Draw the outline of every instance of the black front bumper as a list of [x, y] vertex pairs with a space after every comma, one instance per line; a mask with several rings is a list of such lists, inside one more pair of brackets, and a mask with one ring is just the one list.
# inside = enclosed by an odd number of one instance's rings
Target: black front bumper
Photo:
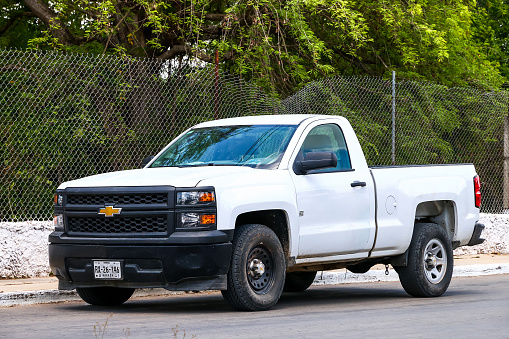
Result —
[[[59, 280], [59, 289], [73, 289], [77, 287], [97, 287], [104, 286], [134, 288], [148, 288], [161, 287], [170, 290], [207, 290], [226, 289], [226, 275], [229, 269], [232, 246], [230, 242], [214, 244], [169, 245], [119, 245], [97, 244], [93, 245], [81, 244], [57, 244], [53, 243], [49, 245], [49, 260], [52, 271]], [[120, 261], [123, 274], [123, 280], [98, 280], [94, 278], [93, 260], [101, 260]]]

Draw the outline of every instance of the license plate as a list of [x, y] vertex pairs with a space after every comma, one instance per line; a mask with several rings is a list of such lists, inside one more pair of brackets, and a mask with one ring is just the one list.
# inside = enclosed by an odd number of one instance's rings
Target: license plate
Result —
[[121, 262], [119, 261], [94, 261], [94, 275], [95, 279], [109, 279], [114, 280], [123, 279], [122, 275]]

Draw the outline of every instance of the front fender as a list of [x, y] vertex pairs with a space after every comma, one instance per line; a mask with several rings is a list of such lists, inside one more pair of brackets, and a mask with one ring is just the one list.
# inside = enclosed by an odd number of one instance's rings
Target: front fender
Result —
[[216, 178], [200, 182], [200, 186], [215, 186], [217, 205], [217, 230], [230, 230], [235, 229], [236, 221], [239, 215], [250, 212], [269, 210], [282, 210], [287, 216], [290, 245], [290, 254], [295, 256], [298, 251], [298, 214], [295, 195], [295, 189], [289, 175], [286, 170], [255, 170], [248, 175], [250, 176], [243, 175], [239, 176], [235, 175], [227, 178]]

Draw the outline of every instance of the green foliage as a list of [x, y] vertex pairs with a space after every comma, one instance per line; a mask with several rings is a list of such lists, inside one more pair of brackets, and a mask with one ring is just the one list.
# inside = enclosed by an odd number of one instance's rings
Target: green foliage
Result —
[[[271, 99], [252, 86], [218, 77], [216, 83], [212, 69], [176, 71], [169, 67], [164, 73], [164, 62], [83, 54], [47, 52], [29, 52], [0, 50], [0, 220], [51, 219], [51, 198], [58, 185], [63, 182], [95, 174], [139, 167], [143, 158], [158, 151], [186, 128], [197, 123], [222, 117], [226, 114], [240, 115], [261, 112], [267, 113], [267, 107], [272, 107]], [[243, 100], [233, 101], [228, 99], [240, 95]]]
[[[202, 121], [234, 115], [294, 112], [344, 115], [356, 129], [369, 164], [390, 165], [391, 126], [390, 119], [391, 96], [390, 85], [370, 87], [350, 77], [319, 80], [332, 74], [373, 76], [388, 78], [392, 70], [397, 70], [398, 78], [428, 80], [441, 84], [398, 82], [397, 95], [397, 160], [399, 164], [416, 163], [475, 162], [481, 174], [491, 178], [482, 187], [494, 202], [502, 178], [491, 173], [502, 166], [499, 153], [486, 150], [501, 149], [502, 116], [506, 114], [507, 96], [497, 92], [485, 94], [474, 89], [496, 89], [509, 78], [509, 0], [410, 1], [394, 0], [247, 0], [231, 1], [197, 0], [178, 2], [148, 0], [38, 1], [52, 14], [47, 27], [41, 14], [31, 12], [27, 4], [34, 1], [0, 0], [0, 46], [62, 50], [69, 54], [54, 59], [48, 54], [0, 54], [0, 160], [1, 164], [0, 205], [9, 207], [1, 213], [2, 218], [18, 219], [28, 214], [49, 215], [47, 198], [61, 181], [101, 172], [136, 167], [140, 159], [155, 152], [186, 127]], [[241, 76], [216, 79], [211, 75], [217, 50], [222, 72]], [[29, 194], [37, 194], [30, 206], [32, 212], [23, 211], [22, 203]], [[113, 54], [122, 58], [91, 57], [74, 53]], [[141, 62], [133, 57], [157, 58], [149, 62]], [[452, 91], [448, 86], [470, 86]], [[240, 80], [251, 80], [259, 89]]]
[[[471, 85], [485, 89], [498, 88], [508, 77], [509, 29], [507, 22], [508, 0], [461, 0], [457, 1], [427, 0], [408, 1], [396, 0], [244, 0], [234, 1], [196, 0], [180, 2], [169, 2], [157, 0], [119, 0], [69, 1], [65, 0], [45, 1], [38, 2], [48, 8], [46, 14], [36, 13], [40, 17], [46, 16], [50, 23], [41, 33], [35, 33], [34, 27], [40, 28], [41, 22], [25, 16], [20, 22], [38, 25], [16, 30], [25, 34], [25, 38], [16, 38], [14, 30], [0, 39], [0, 45], [28, 44], [31, 48], [55, 48], [68, 51], [151, 57], [178, 60], [186, 60], [192, 64], [214, 63], [214, 52], [218, 51], [222, 69], [240, 75], [245, 79], [252, 80], [266, 90], [285, 96], [295, 92], [309, 82], [331, 74], [390, 76], [390, 72], [395, 69], [402, 78], [432, 80], [448, 86]], [[3, 0], [9, 5], [3, 12], [3, 22], [28, 10], [27, 6], [8, 0]], [[23, 0], [27, 4], [35, 0]]]
[[381, 87], [375, 86], [382, 79], [353, 77], [334, 77], [311, 83], [293, 96], [281, 101], [286, 113], [326, 114], [343, 116], [349, 120], [356, 132], [369, 165], [389, 165], [391, 161], [391, 117], [390, 113], [391, 105], [391, 85]]
[[42, 30], [45, 30], [45, 26], [38, 22], [36, 18], [30, 15], [30, 11], [24, 4], [19, 1], [9, 0], [0, 0], [0, 47], [7, 47], [26, 48], [28, 43], [32, 39], [37, 38]]
[[367, 49], [358, 54], [358, 60], [351, 61], [350, 72], [359, 74], [359, 67], [363, 67], [365, 71], [389, 77], [392, 70], [396, 70], [399, 77], [403, 78], [432, 80], [447, 85], [473, 85], [485, 88], [494, 87], [498, 88], [503, 81], [499, 74], [498, 65], [488, 60], [480, 52], [480, 47], [471, 35], [472, 12], [475, 8], [473, 2], [467, 0], [447, 2], [435, 0], [427, 1], [365, 1], [364, 15], [369, 26], [369, 33], [372, 41]]
[[[483, 211], [496, 212], [502, 210], [501, 189], [503, 185], [503, 122], [509, 103], [509, 96], [507, 92], [485, 92], [472, 88], [450, 88], [430, 82], [418, 81], [401, 81], [396, 84], [396, 165], [464, 163], [474, 163], [483, 183]], [[368, 164], [372, 166], [391, 165], [391, 106], [392, 102], [391, 83], [378, 78], [344, 77], [333, 77], [311, 83], [294, 95], [282, 101], [283, 111], [289, 113], [309, 113], [339, 115], [348, 118], [358, 136]]]
[[483, 56], [488, 60], [499, 65], [500, 72], [505, 79], [509, 79], [509, 0], [478, 0], [476, 10], [473, 14], [472, 34], [475, 41], [479, 42]]
[[[0, 220], [51, 219], [51, 195], [61, 182], [99, 173], [138, 167], [145, 156], [157, 153], [162, 147], [188, 127], [203, 121], [243, 115], [285, 113], [333, 114], [345, 116], [355, 129], [369, 165], [391, 165], [391, 83], [378, 77], [331, 77], [312, 82], [296, 94], [281, 101], [265, 94], [258, 88], [243, 81], [238, 77], [221, 74], [216, 78], [214, 68], [174, 68], [159, 61], [68, 53], [28, 52], [0, 50]], [[483, 181], [484, 210], [500, 211], [500, 189], [502, 182], [503, 121], [509, 102], [507, 92], [485, 92], [470, 88], [452, 88], [427, 82], [401, 81], [396, 85], [396, 164], [415, 164], [473, 162]]]

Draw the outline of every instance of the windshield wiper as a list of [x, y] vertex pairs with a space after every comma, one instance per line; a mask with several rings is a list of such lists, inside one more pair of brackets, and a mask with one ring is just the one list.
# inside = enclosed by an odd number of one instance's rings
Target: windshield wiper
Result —
[[216, 166], [216, 164], [212, 163], [201, 163], [197, 164], [186, 164], [178, 165], [179, 168], [192, 167], [197, 167], [212, 166]]
[[200, 167], [213, 166], [217, 167], [224, 166], [232, 166], [236, 167], [243, 166], [247, 166], [251, 167], [252, 164], [248, 164], [228, 163], [223, 163], [225, 164], [217, 163], [205, 163], [203, 164], [187, 164], [175, 166], [174, 167], [184, 168], [191, 167]]

